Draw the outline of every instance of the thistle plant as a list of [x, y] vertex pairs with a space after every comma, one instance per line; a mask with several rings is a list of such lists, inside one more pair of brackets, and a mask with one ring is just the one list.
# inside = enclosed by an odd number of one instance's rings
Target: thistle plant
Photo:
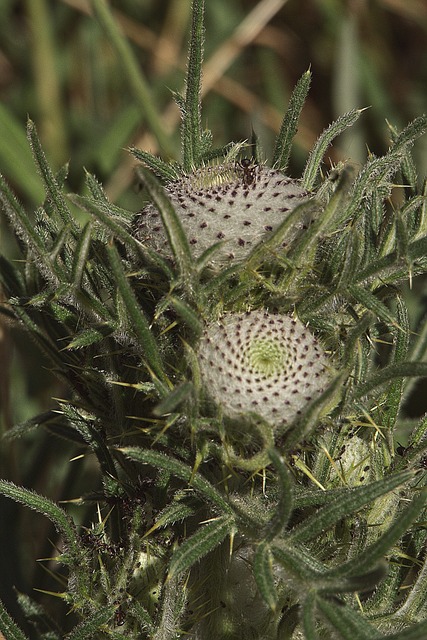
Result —
[[[200, 98], [204, 1], [194, 0], [186, 90], [177, 100], [182, 112], [182, 161], [168, 162], [136, 148], [131, 150], [141, 164], [137, 174], [150, 199], [135, 213], [110, 202], [95, 176], [86, 174], [86, 195], [68, 194], [65, 169], [55, 174], [48, 165], [33, 122], [28, 122], [28, 139], [47, 194], [44, 203], [31, 215], [22, 207], [2, 178], [1, 207], [18, 237], [24, 260], [15, 263], [1, 256], [2, 314], [29, 332], [68, 391], [55, 410], [14, 427], [7, 438], [22, 437], [36, 426], [74, 442], [82, 455], [96, 458], [100, 488], [89, 486], [82, 496], [69, 495], [84, 515], [80, 518], [34, 490], [0, 479], [0, 493], [49, 518], [56, 530], [57, 596], [64, 601], [76, 626], [66, 631], [44, 617], [37, 602], [20, 593], [19, 604], [32, 625], [32, 637], [48, 640], [119, 638], [161, 640], [318, 639], [322, 638], [420, 640], [427, 636], [426, 505], [425, 489], [426, 419], [410, 420], [404, 411], [417, 379], [426, 376], [427, 329], [424, 320], [410, 319], [404, 286], [427, 272], [427, 216], [425, 185], [420, 189], [410, 148], [427, 127], [427, 118], [419, 117], [399, 133], [390, 126], [390, 147], [383, 157], [370, 156], [362, 168], [339, 164], [324, 174], [322, 160], [333, 140], [360, 117], [360, 109], [345, 114], [323, 132], [311, 152], [299, 180], [286, 175], [292, 144], [310, 81], [310, 72], [304, 74], [293, 92], [269, 163], [256, 140], [213, 148], [210, 132], [202, 130]], [[3, 607], [0, 628], [7, 640], [21, 640], [27, 637]], [[77, 223], [72, 205], [86, 214], [85, 223]], [[409, 428], [405, 444], [399, 447], [402, 424]]]

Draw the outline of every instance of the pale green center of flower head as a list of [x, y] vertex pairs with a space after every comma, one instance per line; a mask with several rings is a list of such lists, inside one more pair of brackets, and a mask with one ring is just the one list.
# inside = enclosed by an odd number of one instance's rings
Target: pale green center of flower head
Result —
[[278, 340], [267, 338], [258, 338], [251, 341], [247, 354], [247, 359], [249, 367], [254, 370], [260, 375], [265, 378], [270, 377], [282, 371], [286, 364], [286, 353]]

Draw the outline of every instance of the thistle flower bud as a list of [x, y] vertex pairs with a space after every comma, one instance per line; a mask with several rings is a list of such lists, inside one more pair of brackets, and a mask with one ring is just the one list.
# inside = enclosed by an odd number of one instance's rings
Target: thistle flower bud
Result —
[[[196, 259], [211, 246], [222, 241], [222, 245], [215, 254], [215, 262], [220, 263], [243, 259], [260, 240], [268, 237], [298, 204], [307, 200], [310, 195], [297, 182], [277, 170], [253, 164], [248, 160], [237, 163], [229, 163], [201, 168], [175, 182], [169, 183], [166, 190], [185, 231]], [[152, 248], [164, 255], [170, 253], [160, 215], [154, 204], [148, 204], [136, 218], [136, 236], [143, 242], [148, 242]], [[286, 246], [311, 223], [311, 216], [304, 214], [282, 241], [282, 247]]]
[[317, 398], [325, 389], [331, 377], [331, 366], [325, 353], [313, 335], [302, 322], [289, 315], [270, 314], [262, 311], [255, 311], [244, 314], [231, 313], [219, 323], [213, 323], [207, 326], [199, 344], [198, 353], [202, 380], [209, 395], [222, 409], [224, 414], [232, 419], [249, 412], [255, 413], [275, 426], [283, 426], [291, 423], [313, 399]]

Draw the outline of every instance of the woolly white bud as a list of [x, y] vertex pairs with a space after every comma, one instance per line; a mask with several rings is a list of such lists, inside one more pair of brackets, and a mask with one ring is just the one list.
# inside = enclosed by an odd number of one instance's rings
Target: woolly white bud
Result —
[[[243, 163], [231, 163], [201, 168], [175, 182], [169, 183], [166, 190], [185, 231], [196, 259], [208, 248], [222, 240], [223, 244], [215, 254], [214, 261], [219, 264], [243, 259], [260, 240], [267, 239], [297, 205], [307, 200], [309, 195], [297, 182], [279, 171], [259, 165], [252, 165]], [[160, 215], [154, 205], [148, 204], [136, 219], [137, 237], [164, 255], [170, 253]], [[282, 241], [282, 247], [286, 247], [299, 233], [308, 227], [313, 219], [307, 214], [299, 219]]]
[[313, 399], [317, 398], [324, 390], [331, 377], [331, 367], [326, 355], [311, 332], [298, 320], [288, 315], [269, 314], [262, 311], [254, 311], [246, 314], [228, 314], [221, 322], [208, 325], [200, 341], [198, 351], [202, 380], [209, 395], [221, 407], [225, 415], [233, 418], [245, 413], [254, 412], [272, 424], [282, 426], [291, 423]]

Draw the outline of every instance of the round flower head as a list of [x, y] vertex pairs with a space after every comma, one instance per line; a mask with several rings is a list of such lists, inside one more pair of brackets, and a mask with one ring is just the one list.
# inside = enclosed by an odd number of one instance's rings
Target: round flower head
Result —
[[255, 311], [244, 314], [229, 314], [219, 323], [214, 323], [207, 326], [199, 344], [198, 353], [202, 380], [209, 395], [222, 408], [224, 415], [233, 418], [248, 412], [256, 413], [271, 424], [281, 426], [291, 423], [309, 403], [323, 392], [330, 378], [331, 368], [326, 355], [310, 331], [298, 320], [288, 315], [269, 314], [262, 311]]
[[[239, 163], [229, 163], [201, 168], [193, 173], [167, 185], [166, 190], [185, 231], [196, 258], [213, 245], [222, 242], [212, 261], [220, 264], [235, 259], [242, 260], [259, 241], [268, 237], [297, 205], [308, 199], [309, 195], [298, 183], [277, 170], [254, 164], [247, 160]], [[136, 218], [137, 237], [164, 255], [170, 255], [167, 239], [159, 213], [153, 204], [148, 204]], [[299, 219], [282, 241], [282, 246], [286, 247], [298, 234], [310, 224], [311, 218], [306, 214]]]

